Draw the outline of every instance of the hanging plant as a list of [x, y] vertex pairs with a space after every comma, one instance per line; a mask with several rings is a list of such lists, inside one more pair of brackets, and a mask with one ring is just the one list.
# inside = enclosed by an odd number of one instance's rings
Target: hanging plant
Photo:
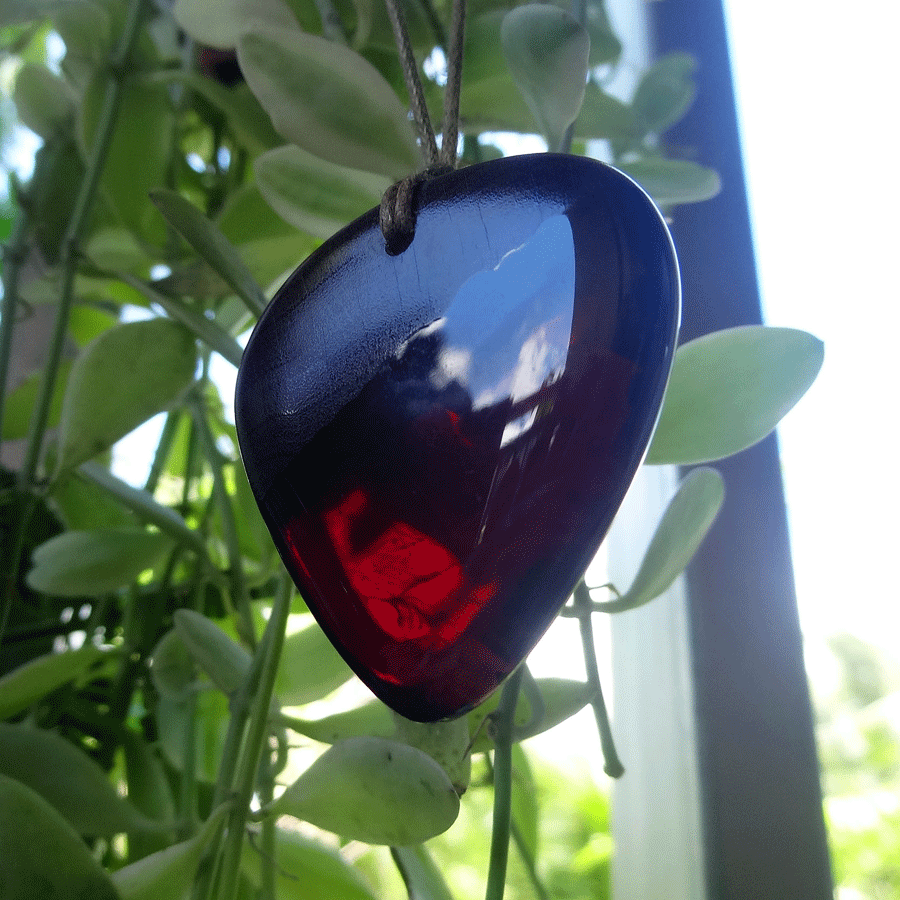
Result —
[[[601, 5], [401, 2], [178, 0], [170, 10], [140, 0], [5, 5], [0, 33], [19, 69], [13, 96], [19, 120], [44, 140], [28, 183], [11, 182], [16, 222], [5, 248], [0, 346], [4, 578], [0, 605], [0, 835], [0, 897], [88, 895], [116, 898], [387, 897], [393, 888], [371, 852], [352, 857], [286, 824], [290, 818], [360, 844], [385, 847], [411, 898], [454, 895], [426, 843], [490, 796], [493, 822], [483, 887], [488, 900], [503, 897], [511, 836], [537, 895], [550, 895], [536, 872], [538, 789], [521, 742], [592, 705], [609, 775], [623, 774], [599, 684], [590, 617], [650, 603], [674, 582], [702, 541], [724, 499], [720, 475], [702, 465], [685, 478], [662, 518], [634, 582], [599, 600], [582, 578], [640, 464], [704, 464], [761, 441], [811, 384], [823, 359], [820, 342], [794, 329], [738, 328], [677, 346], [680, 274], [663, 211], [716, 194], [719, 177], [696, 162], [664, 157], [660, 136], [694, 100], [694, 62], [682, 53], [658, 59], [626, 99], [605, 90], [622, 49]], [[580, 618], [588, 680], [533, 679], [524, 660], [559, 612]], [[108, 453], [126, 433], [159, 413], [164, 419], [145, 479], [114, 475]], [[49, 311], [52, 328], [39, 371], [14, 374], [23, 318]], [[499, 130], [542, 136], [551, 153], [502, 158], [490, 135]], [[376, 695], [347, 709], [309, 707], [357, 677]], [[238, 371], [233, 425], [213, 373], [221, 363]], [[309, 760], [296, 751], [300, 740], [328, 747]], [[58, 66], [47, 55], [51, 32], [65, 49]]]

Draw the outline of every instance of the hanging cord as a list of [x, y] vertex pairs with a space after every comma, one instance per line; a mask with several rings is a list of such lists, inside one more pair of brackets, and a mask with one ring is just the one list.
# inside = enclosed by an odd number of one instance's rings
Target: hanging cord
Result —
[[451, 16], [450, 43], [447, 53], [447, 78], [444, 97], [443, 136], [441, 152], [443, 164], [451, 168], [456, 165], [459, 124], [459, 113], [465, 30], [466, 0], [453, 0]]
[[415, 57], [410, 40], [401, 0], [386, 0], [386, 6], [393, 29], [414, 118], [422, 143], [426, 166], [424, 170], [408, 177], [393, 185], [383, 195], [380, 211], [380, 225], [388, 254], [396, 255], [404, 251], [412, 242], [415, 231], [415, 189], [424, 181], [453, 170], [456, 164], [459, 123], [459, 105], [465, 22], [465, 0], [453, 0], [447, 79], [445, 90], [442, 145], [439, 151], [427, 107]]
[[405, 14], [402, 5], [402, 0], [386, 0], [386, 6], [393, 30], [405, 81], [409, 95], [416, 125], [423, 144], [427, 168], [439, 164], [439, 158], [434, 131], [431, 124], [417, 65], [408, 32]]

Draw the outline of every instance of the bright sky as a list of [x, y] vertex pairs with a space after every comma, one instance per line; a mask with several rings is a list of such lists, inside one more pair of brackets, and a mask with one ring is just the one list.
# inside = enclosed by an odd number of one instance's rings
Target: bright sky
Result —
[[825, 634], [848, 630], [897, 654], [900, 591], [893, 563], [898, 550], [900, 485], [895, 449], [898, 427], [897, 375], [900, 296], [896, 274], [900, 230], [896, 218], [900, 200], [896, 165], [897, 123], [895, 41], [900, 18], [894, 5], [868, 0], [833, 9], [809, 3], [728, 0], [732, 46], [763, 300], [768, 323], [806, 329], [825, 341], [825, 363], [818, 381], [779, 428], [789, 510], [801, 622], [810, 645]]

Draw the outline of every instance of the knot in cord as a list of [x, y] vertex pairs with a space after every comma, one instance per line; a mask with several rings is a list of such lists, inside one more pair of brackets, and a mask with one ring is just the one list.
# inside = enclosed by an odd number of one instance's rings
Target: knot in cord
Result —
[[394, 256], [406, 250], [414, 239], [416, 215], [415, 197], [418, 186], [425, 181], [451, 171], [455, 168], [459, 130], [459, 106], [465, 22], [466, 0], [452, 0], [450, 45], [447, 52], [448, 68], [444, 100], [443, 141], [439, 152], [424, 96], [417, 63], [409, 37], [401, 0], [386, 0], [387, 11], [393, 28], [405, 80], [410, 98], [412, 112], [420, 137], [427, 165], [423, 171], [407, 177], [393, 185], [384, 193], [380, 208], [380, 225], [388, 254]]
[[387, 189], [382, 198], [379, 215], [380, 227], [385, 240], [386, 252], [392, 256], [398, 255], [408, 248], [414, 237], [417, 211], [415, 202], [418, 185], [432, 178], [453, 171], [453, 167], [448, 165], [436, 165], [402, 179]]

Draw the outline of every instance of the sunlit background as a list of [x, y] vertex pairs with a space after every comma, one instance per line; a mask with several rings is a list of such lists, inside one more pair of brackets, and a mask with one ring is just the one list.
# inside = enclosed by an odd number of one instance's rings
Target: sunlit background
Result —
[[900, 291], [897, 280], [899, 189], [892, 145], [896, 144], [896, 8], [868, 0], [846, 7], [838, 16], [813, 3], [783, 4], [771, 0], [749, 3], [727, 2], [750, 200], [765, 313], [771, 323], [805, 328], [826, 341], [826, 361], [818, 382], [780, 428], [798, 593], [804, 630], [811, 642], [836, 631], [850, 631], [895, 653], [900, 632], [900, 592], [891, 562], [897, 551], [900, 475], [892, 459], [897, 433], [897, 342], [900, 331]]
[[808, 669], [817, 710], [827, 814], [839, 900], [897, 897], [900, 820], [897, 768], [900, 733], [900, 593], [893, 563], [897, 552], [900, 481], [893, 451], [897, 435], [897, 342], [900, 331], [900, 291], [896, 280], [900, 189], [893, 159], [896, 142], [896, 7], [868, 0], [839, 8], [807, 3], [726, 2], [764, 314], [770, 323], [805, 328], [825, 341], [825, 364], [817, 382], [779, 429], [797, 592]]

